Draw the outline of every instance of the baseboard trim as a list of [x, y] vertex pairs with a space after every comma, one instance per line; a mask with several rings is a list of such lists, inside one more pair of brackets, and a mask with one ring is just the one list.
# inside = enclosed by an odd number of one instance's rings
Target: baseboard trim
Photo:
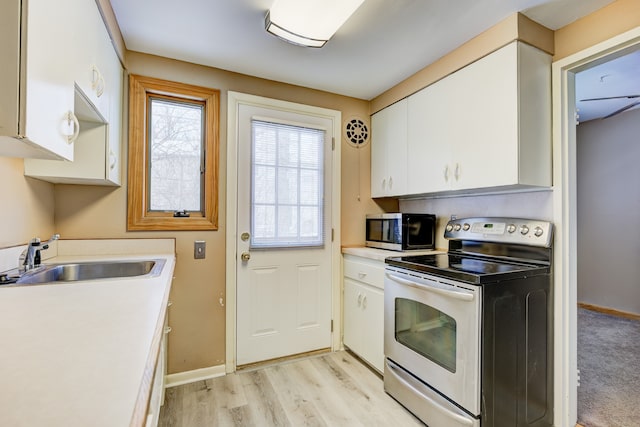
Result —
[[217, 366], [208, 367], [194, 370], [166, 375], [165, 380], [165, 388], [168, 388], [182, 385], [213, 378], [223, 376], [226, 374], [225, 369], [225, 365], [219, 365]]
[[640, 314], [631, 313], [617, 310], [605, 307], [584, 303], [578, 303], [578, 307], [605, 314], [636, 320], [640, 320]]

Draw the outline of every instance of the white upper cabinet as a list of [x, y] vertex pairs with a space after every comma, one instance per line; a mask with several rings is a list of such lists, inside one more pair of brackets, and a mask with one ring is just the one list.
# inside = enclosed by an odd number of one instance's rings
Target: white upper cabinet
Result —
[[123, 92], [123, 70], [95, 2], [84, 0], [67, 0], [74, 2], [74, 14], [75, 20], [72, 40], [76, 41], [74, 49], [71, 86], [73, 97], [73, 110], [78, 120], [79, 132], [74, 148], [74, 162], [67, 162], [53, 160], [25, 159], [25, 175], [56, 183], [104, 185], [121, 185], [121, 132]]
[[371, 180], [371, 197], [378, 197], [399, 196], [407, 193], [407, 100], [404, 99], [372, 115]]
[[[402, 135], [401, 126], [406, 123], [407, 150], [398, 150], [406, 158], [406, 187], [401, 191], [377, 195], [415, 196], [453, 192], [479, 192], [522, 189], [537, 187], [549, 187], [551, 183], [551, 56], [522, 42], [514, 42], [429, 86], [407, 98], [407, 116], [403, 119], [398, 112], [394, 123], [374, 120], [379, 113], [372, 117], [373, 144], [381, 126], [385, 136], [392, 128], [395, 135]], [[373, 162], [375, 145], [372, 149], [372, 196], [376, 197], [375, 188], [380, 188], [380, 161]]]
[[4, 63], [0, 70], [0, 156], [73, 159], [73, 141], [77, 133], [77, 122], [73, 114], [74, 93], [72, 68], [74, 64], [72, 47], [74, 22], [73, 5], [74, 0], [3, 0], [0, 6], [0, 24], [3, 34], [3, 41], [0, 45], [0, 55]]
[[74, 81], [91, 103], [106, 121], [110, 120], [109, 113], [109, 95], [114, 90], [113, 86], [118, 84], [110, 74], [112, 61], [115, 53], [95, 1], [75, 0], [77, 4], [75, 12], [79, 18], [75, 20], [75, 29], [77, 44], [77, 49], [75, 54]]

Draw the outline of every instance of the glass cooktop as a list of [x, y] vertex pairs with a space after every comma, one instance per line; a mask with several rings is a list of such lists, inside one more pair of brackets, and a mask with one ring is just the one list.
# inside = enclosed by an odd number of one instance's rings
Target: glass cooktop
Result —
[[546, 266], [490, 259], [484, 259], [466, 256], [449, 254], [406, 256], [387, 258], [385, 262], [389, 265], [395, 266], [475, 284], [480, 284], [512, 279], [527, 276], [547, 273], [550, 269]]

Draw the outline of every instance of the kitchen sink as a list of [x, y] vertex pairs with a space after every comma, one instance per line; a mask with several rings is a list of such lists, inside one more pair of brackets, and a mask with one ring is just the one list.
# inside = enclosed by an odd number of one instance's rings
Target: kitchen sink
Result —
[[30, 271], [18, 277], [7, 275], [0, 276], [0, 284], [26, 285], [31, 284], [58, 283], [93, 280], [119, 278], [140, 277], [144, 276], [151, 277], [160, 275], [165, 263], [165, 259], [152, 259], [150, 260], [121, 261], [80, 262], [76, 263], [47, 264]]

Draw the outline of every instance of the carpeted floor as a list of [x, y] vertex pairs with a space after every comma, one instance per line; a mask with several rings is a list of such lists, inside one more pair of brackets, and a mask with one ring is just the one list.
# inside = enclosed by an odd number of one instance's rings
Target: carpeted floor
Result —
[[580, 372], [580, 385], [578, 389], [578, 421], [586, 427], [640, 427], [640, 321], [622, 318], [579, 308], [578, 313], [578, 368]]

